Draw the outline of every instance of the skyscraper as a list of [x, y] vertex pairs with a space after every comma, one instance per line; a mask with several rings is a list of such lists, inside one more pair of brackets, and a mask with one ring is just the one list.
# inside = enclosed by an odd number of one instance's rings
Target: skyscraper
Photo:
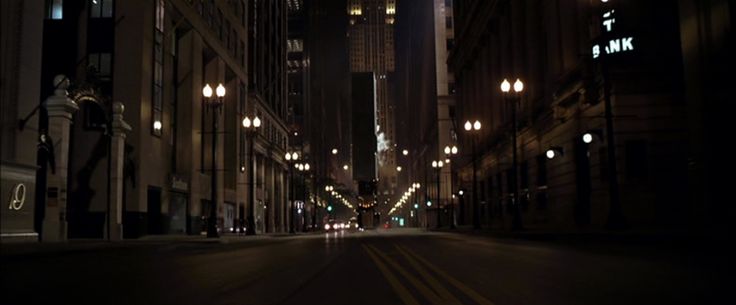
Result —
[[350, 25], [348, 32], [349, 39], [350, 69], [352, 73], [372, 72], [376, 77], [375, 129], [377, 140], [377, 149], [379, 182], [378, 187], [380, 193], [387, 195], [396, 187], [396, 160], [394, 106], [394, 96], [393, 73], [395, 69], [394, 26], [396, 11], [396, 0], [348, 0], [347, 10]]

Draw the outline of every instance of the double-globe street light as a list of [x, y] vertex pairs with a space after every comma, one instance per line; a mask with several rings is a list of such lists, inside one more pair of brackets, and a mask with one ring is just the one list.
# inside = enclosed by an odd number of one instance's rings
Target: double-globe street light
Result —
[[501, 85], [501, 90], [506, 101], [511, 103], [512, 115], [512, 177], [512, 201], [513, 209], [512, 230], [520, 230], [523, 228], [520, 208], [520, 201], [518, 197], [518, 184], [517, 180], [518, 175], [517, 158], [517, 117], [516, 113], [517, 105], [521, 99], [521, 94], [524, 88], [523, 82], [518, 78], [513, 85], [514, 94], [511, 94], [511, 85], [507, 79], [504, 79]]
[[219, 237], [216, 224], [217, 218], [217, 167], [216, 162], [217, 142], [219, 123], [219, 115], [222, 111], [222, 107], [224, 103], [224, 97], [226, 93], [225, 87], [220, 82], [215, 90], [216, 97], [212, 99], [213, 93], [213, 89], [208, 83], [203, 87], [202, 92], [205, 104], [210, 108], [212, 108], [212, 121], [213, 125], [212, 140], [212, 153], [211, 176], [211, 206], [207, 224], [207, 238], [215, 238]]
[[291, 203], [290, 210], [290, 214], [289, 233], [295, 233], [294, 226], [294, 198], [295, 198], [294, 194], [293, 171], [292, 164], [296, 163], [299, 158], [298, 152], [292, 152], [286, 151], [285, 158], [288, 164], [289, 172], [289, 189], [290, 205]]
[[[306, 205], [309, 197], [309, 193], [307, 185], [307, 174], [310, 169], [310, 164], [305, 162], [306, 163], [299, 163], [295, 166], [301, 174], [302, 182], [302, 186], [304, 191], [303, 196], [303, 204], [301, 208], [302, 222], [302, 232], [306, 232], [306, 223], [307, 225], [306, 216]], [[312, 213], [316, 212], [316, 208], [314, 212]]]
[[325, 197], [327, 202], [327, 206], [326, 208], [328, 213], [327, 217], [330, 218], [332, 211], [332, 206], [329, 201], [330, 201], [330, 196], [334, 191], [334, 187], [331, 185], [326, 185], [324, 189], [327, 194]]
[[[458, 148], [454, 144], [451, 148], [449, 145], [444, 147], [444, 152], [448, 161], [449, 161], [452, 156], [456, 156], [458, 153]], [[455, 228], [455, 205], [454, 200], [450, 200], [450, 228], [453, 229]], [[452, 171], [450, 171], [449, 181], [450, 191], [451, 195], [454, 191], [453, 186], [453, 178]]]
[[417, 191], [421, 186], [421, 184], [417, 182], [413, 182], [415, 183], [412, 183], [412, 200], [413, 208], [415, 211], [415, 227], [419, 228], [419, 208], [418, 199], [419, 195], [418, 195]]
[[[261, 125], [261, 119], [256, 115], [254, 115], [253, 120], [246, 115], [242, 121], [242, 124], [246, 131], [246, 137], [248, 141], [248, 166], [249, 170], [248, 177], [248, 215], [246, 235], [255, 235], [255, 189], [254, 185], [255, 183], [254, 178], [256, 173], [254, 164], [253, 163], [253, 149], [256, 135], [258, 134], [258, 129]], [[242, 224], [242, 217], [240, 220]], [[242, 225], [241, 226], [241, 233], [242, 231]]]
[[439, 228], [441, 227], [441, 214], [440, 216], [441, 208], [441, 198], [440, 177], [442, 168], [444, 164], [443, 161], [439, 160], [440, 161], [432, 161], [432, 168], [436, 169], [437, 174], [436, 178], [437, 194], [437, 220], [436, 227]]
[[477, 200], [477, 192], [476, 188], [477, 182], [477, 178], [476, 171], [477, 173], [476, 148], [476, 137], [481, 129], [481, 125], [480, 121], [476, 120], [473, 124], [469, 121], [466, 121], [464, 125], [464, 129], [473, 135], [471, 140], [472, 144], [472, 181], [472, 190], [473, 220], [473, 229], [480, 229], [480, 221], [479, 208]]

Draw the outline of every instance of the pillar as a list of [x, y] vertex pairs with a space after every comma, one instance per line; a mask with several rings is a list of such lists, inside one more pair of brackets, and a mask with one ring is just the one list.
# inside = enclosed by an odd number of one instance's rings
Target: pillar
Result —
[[62, 75], [57, 75], [54, 79], [53, 83], [56, 89], [53, 95], [46, 99], [44, 103], [48, 113], [49, 121], [49, 127], [48, 134], [54, 142], [54, 152], [56, 160], [56, 174], [48, 173], [47, 186], [51, 192], [47, 191], [47, 203], [45, 216], [43, 222], [43, 241], [64, 241], [67, 237], [67, 223], [66, 219], [68, 162], [69, 153], [70, 127], [72, 120], [72, 116], [79, 108], [77, 104], [67, 96], [66, 90], [69, 86], [69, 79]]
[[112, 131], [110, 147], [111, 152], [110, 156], [111, 160], [110, 177], [110, 209], [109, 213], [110, 227], [110, 240], [122, 240], [123, 236], [122, 220], [123, 208], [123, 188], [124, 178], [123, 173], [125, 140], [127, 132], [131, 131], [131, 126], [123, 120], [124, 105], [119, 102], [114, 102], [112, 108], [112, 117], [111, 121]]

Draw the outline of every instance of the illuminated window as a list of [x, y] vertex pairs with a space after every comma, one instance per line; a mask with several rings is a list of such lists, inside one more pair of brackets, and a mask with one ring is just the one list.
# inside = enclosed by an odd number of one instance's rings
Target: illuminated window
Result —
[[349, 3], [348, 7], [348, 11], [349, 15], [354, 16], [361, 15], [362, 13], [362, 11], [360, 3], [358, 0], [351, 0]]
[[386, 14], [390, 15], [394, 15], [396, 13], [395, 10], [395, 0], [388, 0], [386, 6]]
[[46, 0], [46, 19], [59, 20], [63, 19], [63, 0]]

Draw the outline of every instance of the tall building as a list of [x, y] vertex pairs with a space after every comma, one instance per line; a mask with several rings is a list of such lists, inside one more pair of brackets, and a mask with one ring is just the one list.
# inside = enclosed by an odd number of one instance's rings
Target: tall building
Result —
[[[451, 159], [457, 160], [457, 155], [446, 154], [445, 148], [457, 147], [457, 133], [458, 123], [455, 119], [454, 76], [448, 68], [448, 55], [454, 46], [454, 24], [451, 0], [433, 0], [435, 60], [435, 70], [437, 114], [437, 144], [435, 148], [437, 156], [436, 160], [444, 163], [439, 172], [440, 178], [440, 185], [433, 184], [439, 200], [436, 204], [438, 208], [449, 207], [453, 202], [453, 195], [457, 190], [453, 184], [452, 169], [455, 164]], [[448, 213], [442, 213], [444, 224], [455, 220], [450, 217]], [[437, 219], [435, 216], [427, 219]]]
[[[345, 1], [306, 0], [305, 3], [307, 16], [305, 46], [308, 50], [309, 55], [309, 119], [306, 123], [309, 135], [310, 160], [314, 161], [316, 180], [314, 184], [321, 200], [325, 201], [330, 198], [330, 194], [324, 191], [324, 187], [329, 185], [345, 193], [355, 193], [356, 188], [353, 182], [353, 165], [352, 115], [350, 93], [351, 73], [350, 75], [347, 29], [349, 25], [348, 16], [345, 12], [347, 5]], [[352, 210], [340, 205], [333, 205], [333, 215], [352, 215]]]
[[[384, 205], [386, 211], [393, 207], [405, 190], [417, 182], [422, 186], [414, 192], [410, 202], [406, 202], [396, 215], [402, 215], [407, 218], [412, 217], [413, 204], [419, 204], [414, 214], [418, 222], [411, 222], [422, 226], [426, 226], [424, 214], [427, 210], [426, 201], [430, 199], [435, 202], [435, 173], [431, 167], [431, 160], [437, 160], [439, 151], [438, 140], [438, 80], [447, 81], [447, 76], [438, 75], [438, 65], [446, 65], [436, 50], [438, 41], [445, 47], [444, 41], [447, 33], [435, 30], [438, 25], [444, 30], [444, 19], [437, 16], [436, 1], [398, 1], [396, 28], [396, 72], [395, 76], [397, 85], [396, 119], [397, 149], [397, 165], [403, 169], [398, 173], [399, 179], [398, 193]], [[439, 25], [437, 19], [442, 19]], [[429, 208], [434, 209], [435, 205]]]
[[[12, 148], [30, 144], [4, 137], [34, 131], [33, 148], [23, 147], [26, 156], [33, 156], [39, 169], [26, 189], [35, 209], [16, 215], [8, 223], [23, 223], [21, 232], [40, 234], [43, 241], [63, 240], [67, 238], [131, 238], [152, 234], [201, 234], [207, 222], [215, 222], [221, 234], [240, 232], [252, 214], [251, 228], [258, 232], [286, 231], [290, 215], [286, 207], [287, 165], [283, 159], [287, 146], [287, 1], [137, 0], [51, 0], [35, 5], [28, 1], [3, 2], [3, 22], [21, 18], [5, 19], [6, 12], [23, 12], [23, 22], [13, 22], [10, 28], [22, 24], [23, 36], [3, 35], [3, 70], [7, 54], [18, 60], [20, 69], [6, 75], [19, 75], [32, 70], [36, 75], [17, 83], [17, 92], [35, 92], [39, 95], [22, 103], [6, 99], [3, 85], [3, 138], [3, 175], [7, 160], [23, 164], [23, 158], [13, 157]], [[214, 89], [221, 83], [226, 90], [218, 112], [210, 106], [214, 99], [203, 98], [203, 89], [207, 83]], [[261, 124], [255, 133], [247, 133], [242, 122], [246, 116], [253, 120], [257, 115]], [[29, 119], [21, 130], [11, 115]], [[215, 196], [215, 219], [211, 219], [213, 187]], [[9, 101], [17, 111], [5, 112], [5, 101]], [[12, 45], [18, 48], [9, 54], [4, 51]], [[219, 129], [214, 132], [214, 116], [219, 122]], [[21, 230], [3, 227], [2, 233]], [[252, 143], [253, 155], [247, 148]], [[254, 183], [248, 183], [252, 173]]]
[[355, 73], [370, 72], [374, 74], [376, 80], [375, 131], [377, 139], [378, 175], [378, 190], [381, 195], [388, 195], [392, 194], [397, 184], [396, 157], [396, 138], [394, 113], [395, 109], [395, 86], [394, 82], [395, 60], [394, 37], [394, 24], [396, 20], [396, 0], [348, 0], [347, 11], [349, 18], [349, 27], [348, 31], [350, 60], [350, 71]]

